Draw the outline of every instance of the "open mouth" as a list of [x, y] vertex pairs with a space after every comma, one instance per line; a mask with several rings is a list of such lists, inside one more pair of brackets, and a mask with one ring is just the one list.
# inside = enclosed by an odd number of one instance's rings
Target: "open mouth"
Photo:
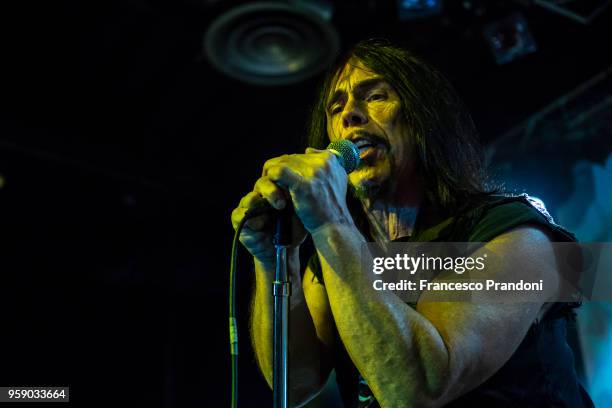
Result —
[[373, 147], [377, 144], [367, 139], [363, 138], [355, 141], [356, 148], [357, 147], [360, 151], [360, 152]]
[[360, 153], [360, 157], [362, 160], [366, 159], [371, 156], [375, 153], [375, 148], [380, 144], [373, 141], [368, 138], [357, 138], [354, 142]]

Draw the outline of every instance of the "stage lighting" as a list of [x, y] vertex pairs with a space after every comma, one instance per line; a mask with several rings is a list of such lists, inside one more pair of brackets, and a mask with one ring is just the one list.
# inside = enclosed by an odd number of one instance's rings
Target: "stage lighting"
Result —
[[504, 19], [487, 24], [483, 31], [486, 40], [494, 56], [496, 63], [500, 65], [505, 64], [519, 57], [536, 51], [537, 47], [534, 39], [528, 28], [525, 18], [519, 13], [514, 13]]
[[428, 17], [442, 13], [442, 4], [441, 0], [398, 0], [398, 17], [400, 21]]
[[213, 21], [205, 35], [204, 42], [204, 51], [210, 63], [218, 70], [229, 76], [248, 83], [259, 85], [285, 85], [301, 81], [325, 69], [332, 61], [339, 49], [339, 37], [333, 25], [311, 7], [304, 7], [294, 4], [272, 3], [263, 2], [247, 4], [233, 8]]

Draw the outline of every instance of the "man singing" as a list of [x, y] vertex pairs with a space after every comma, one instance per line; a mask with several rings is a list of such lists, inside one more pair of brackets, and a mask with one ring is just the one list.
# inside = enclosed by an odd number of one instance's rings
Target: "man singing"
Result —
[[[247, 210], [263, 197], [277, 210], [292, 202], [297, 220], [289, 256], [293, 294], [290, 299], [290, 399], [292, 406], [301, 406], [319, 393], [333, 368], [345, 407], [382, 407], [445, 406], [580, 407], [593, 405], [576, 378], [572, 352], [565, 341], [565, 325], [574, 305], [559, 302], [555, 283], [560, 279], [550, 241], [572, 241], [574, 236], [552, 222], [545, 209], [535, 207], [527, 196], [502, 196], [487, 183], [472, 119], [448, 82], [433, 68], [406, 51], [382, 40], [359, 42], [328, 74], [312, 115], [306, 152], [268, 159], [252, 191], [243, 197], [231, 217], [235, 229]], [[407, 304], [392, 292], [373, 290], [373, 277], [363, 273], [360, 262], [364, 242], [428, 241], [487, 242], [475, 253], [494, 249], [501, 260], [486, 271], [491, 278], [502, 281], [507, 277], [549, 282], [546, 294], [540, 303], [450, 302], [428, 302], [424, 291], [416, 304]], [[239, 239], [254, 257], [256, 283], [251, 316], [251, 337], [259, 366], [268, 383], [272, 386], [273, 282], [276, 262], [269, 214], [249, 220]], [[333, 154], [323, 148], [331, 141], [347, 139], [360, 149], [361, 165], [348, 176]], [[316, 251], [305, 266], [300, 264], [299, 250], [309, 234]]]

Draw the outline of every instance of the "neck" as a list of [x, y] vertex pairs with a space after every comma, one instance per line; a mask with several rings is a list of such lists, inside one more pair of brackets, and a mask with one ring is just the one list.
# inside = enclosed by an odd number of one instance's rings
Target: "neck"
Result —
[[396, 239], [413, 235], [415, 227], [416, 220], [422, 206], [424, 194], [420, 183], [410, 183], [411, 189], [406, 189], [396, 188], [391, 191], [385, 196], [372, 199], [366, 199], [362, 200], [362, 204], [365, 211], [372, 234], [376, 241], [391, 241]]

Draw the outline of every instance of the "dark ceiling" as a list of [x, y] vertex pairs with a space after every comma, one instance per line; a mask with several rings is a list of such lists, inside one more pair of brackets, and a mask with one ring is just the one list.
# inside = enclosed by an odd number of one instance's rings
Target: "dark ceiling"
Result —
[[[302, 134], [308, 107], [313, 99], [318, 77], [290, 86], [263, 88], [242, 84], [213, 71], [201, 53], [202, 36], [212, 18], [241, 1], [133, 1], [15, 3], [2, 5], [3, 69], [2, 139], [23, 148], [50, 153], [84, 164], [158, 182], [191, 173], [185, 166], [211, 162], [211, 154], [230, 144], [234, 150], [247, 147], [250, 155], [274, 153], [270, 146], [292, 146], [287, 140]], [[463, 2], [449, 2], [442, 15], [423, 20], [399, 22], [392, 16], [392, 2], [359, 1], [350, 3], [338, 2], [333, 20], [344, 45], [364, 37], [385, 36], [411, 48], [434, 63], [452, 80], [472, 111], [484, 141], [490, 141], [520, 121], [610, 65], [612, 56], [607, 47], [612, 37], [612, 10], [608, 10], [587, 26], [538, 6], [523, 6], [517, 1], [471, 1], [467, 11]], [[515, 10], [525, 15], [538, 47], [538, 51], [503, 66], [496, 65], [481, 34], [485, 23], [507, 16]]]

